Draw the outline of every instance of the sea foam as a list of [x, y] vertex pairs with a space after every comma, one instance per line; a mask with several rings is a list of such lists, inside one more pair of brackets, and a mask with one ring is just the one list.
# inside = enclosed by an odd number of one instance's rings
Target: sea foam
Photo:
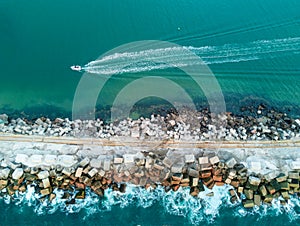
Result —
[[[226, 185], [221, 187], [215, 186], [212, 190], [208, 189], [200, 193], [197, 198], [190, 196], [188, 188], [179, 188], [177, 192], [172, 191], [166, 192], [162, 186], [159, 186], [155, 189], [151, 188], [145, 189], [128, 183], [125, 193], [106, 189], [104, 197], [99, 197], [89, 189], [86, 190], [86, 195], [85, 199], [76, 199], [76, 204], [66, 204], [66, 200], [62, 199], [64, 191], [56, 189], [52, 192], [56, 194], [55, 199], [50, 202], [46, 199], [42, 201], [39, 194], [35, 192], [34, 186], [28, 186], [26, 193], [17, 192], [14, 197], [4, 196], [3, 199], [7, 205], [16, 205], [20, 207], [20, 211], [22, 211], [22, 206], [29, 206], [33, 208], [35, 214], [42, 215], [53, 214], [58, 211], [69, 215], [83, 211], [85, 216], [84, 219], [87, 219], [94, 214], [103, 212], [112, 211], [113, 207], [117, 206], [121, 208], [126, 208], [130, 206], [134, 206], [142, 208], [148, 208], [155, 204], [159, 204], [163, 208], [165, 212], [172, 215], [185, 217], [191, 224], [200, 224], [201, 222], [212, 223], [222, 215], [222, 211], [226, 208], [233, 212], [233, 217], [246, 217], [254, 214], [259, 221], [265, 217], [270, 215], [272, 216], [287, 215], [290, 221], [295, 221], [300, 219], [300, 199], [292, 196], [285, 206], [282, 206], [279, 199], [273, 200], [272, 205], [265, 204], [259, 207], [255, 207], [252, 209], [246, 209], [242, 207], [241, 200], [233, 204], [230, 201], [229, 190], [233, 187]], [[206, 196], [213, 191], [214, 196]]]

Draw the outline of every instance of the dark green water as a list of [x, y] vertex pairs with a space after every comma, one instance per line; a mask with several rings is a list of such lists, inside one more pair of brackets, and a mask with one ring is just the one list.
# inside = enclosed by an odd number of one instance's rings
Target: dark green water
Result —
[[[167, 40], [181, 45], [198, 47], [207, 46], [221, 46], [227, 44], [243, 44], [259, 40], [269, 40], [293, 38], [300, 37], [299, 25], [300, 21], [299, 12], [300, 2], [295, 0], [286, 2], [277, 0], [257, 3], [250, 1], [231, 1], [217, 0], [212, 2], [202, 1], [115, 1], [67, 1], [63, 3], [59, 1], [31, 1], [1, 0], [0, 5], [0, 46], [1, 52], [0, 57], [1, 75], [0, 92], [1, 96], [0, 106], [5, 109], [30, 112], [34, 111], [43, 114], [51, 115], [51, 111], [71, 111], [74, 94], [81, 75], [70, 70], [69, 66], [76, 64], [84, 65], [109, 50], [122, 44], [135, 41], [146, 40]], [[293, 49], [284, 53], [278, 52], [267, 54], [261, 59], [243, 62], [212, 64], [208, 66], [216, 76], [224, 94], [228, 107], [233, 96], [238, 98], [235, 103], [250, 95], [267, 100], [272, 104], [284, 104], [290, 106], [299, 106], [300, 101], [299, 80], [299, 40]], [[105, 101], [118, 92], [120, 81], [115, 80], [109, 90], [97, 104], [110, 104]], [[123, 74], [122, 79], [130, 75]], [[142, 73], [143, 77], [148, 74]]]
[[[251, 1], [225, 0], [206, 1], [198, 0], [181, 1], [173, 0], [111, 1], [93, 0], [82, 1], [34, 0], [29, 1], [19, 0], [0, 0], [0, 107], [3, 111], [20, 113], [60, 116], [70, 115], [74, 94], [82, 74], [70, 71], [69, 67], [74, 64], [84, 65], [111, 49], [126, 43], [143, 40], [166, 40], [180, 45], [196, 47], [236, 45], [238, 49], [248, 43], [264, 40], [284, 40], [273, 47], [278, 49], [252, 60], [209, 64], [221, 87], [229, 110], [245, 104], [249, 98], [254, 100], [263, 101], [283, 109], [290, 108], [299, 116], [300, 96], [300, 51], [298, 38], [300, 37], [300, 2], [296, 0]], [[22, 213], [18, 205], [1, 203], [1, 225], [32, 225], [33, 223], [43, 225], [83, 223], [89, 225], [109, 224], [114, 225], [182, 225], [192, 222], [186, 218], [167, 213], [159, 201], [149, 208], [132, 206], [124, 208], [115, 207], [112, 211], [95, 213], [82, 221], [87, 212], [69, 214], [58, 212], [52, 215], [37, 216], [32, 207], [24, 206]], [[120, 88], [132, 80], [132, 76], [142, 77], [154, 73], [149, 71], [132, 74], [123, 74], [115, 76], [103, 90], [103, 96], [97, 103], [104, 106], [111, 104]], [[236, 215], [236, 211], [224, 208], [213, 222], [217, 225], [228, 225], [237, 224], [250, 225], [260, 214]], [[154, 72], [181, 82], [193, 97], [202, 98], [202, 93], [195, 92], [193, 85], [184, 79], [182, 72], [174, 70], [163, 70]], [[276, 217], [267, 214], [258, 221], [262, 225], [289, 225], [289, 214], [284, 213]], [[287, 51], [279, 51], [283, 44], [291, 38], [296, 40]], [[256, 45], [253, 54], [254, 56], [261, 46]], [[293, 215], [299, 216], [299, 211]], [[208, 223], [205, 219], [202, 224]]]

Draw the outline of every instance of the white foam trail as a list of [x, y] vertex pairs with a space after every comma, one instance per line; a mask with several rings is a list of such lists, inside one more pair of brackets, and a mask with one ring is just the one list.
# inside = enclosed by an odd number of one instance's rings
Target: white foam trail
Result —
[[[228, 44], [221, 46], [212, 46], [196, 47], [188, 46], [150, 49], [134, 52], [125, 52], [108, 55], [98, 60], [92, 61], [85, 65], [83, 68], [86, 72], [96, 74], [104, 74], [109, 75], [113, 74], [132, 73], [142, 72], [154, 70], [160, 70], [175, 67], [183, 67], [201, 64], [217, 64], [232, 63], [277, 57], [283, 55], [299, 53], [300, 47], [300, 37], [291, 38], [268, 40], [261, 40], [243, 44]], [[187, 53], [187, 49], [202, 58], [202, 61], [196, 60]], [[163, 62], [171, 62], [171, 64], [166, 64]]]

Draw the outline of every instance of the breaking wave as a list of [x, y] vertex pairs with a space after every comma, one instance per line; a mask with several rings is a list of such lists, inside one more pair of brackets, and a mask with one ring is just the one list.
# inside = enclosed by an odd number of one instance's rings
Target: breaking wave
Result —
[[[18, 193], [12, 198], [8, 196], [2, 197], [5, 203], [11, 205], [13, 204], [19, 206], [19, 211], [22, 211], [22, 206], [30, 206], [34, 211], [36, 215], [50, 215], [59, 212], [69, 214], [84, 213], [84, 221], [88, 220], [94, 214], [112, 211], [112, 208], [117, 206], [123, 208], [132, 206], [144, 208], [148, 208], [155, 204], [159, 204], [163, 208], [165, 212], [172, 215], [185, 217], [191, 224], [199, 225], [201, 223], [213, 223], [221, 217], [225, 208], [230, 210], [231, 217], [243, 218], [254, 215], [257, 220], [262, 220], [267, 216], [274, 216], [287, 215], [291, 222], [300, 220], [300, 201], [297, 197], [292, 197], [285, 206], [280, 205], [280, 200], [274, 200], [272, 205], [264, 205], [248, 210], [243, 208], [240, 201], [234, 204], [230, 202], [229, 190], [231, 186], [215, 187], [211, 190], [206, 189], [205, 191], [199, 194], [198, 198], [194, 198], [190, 196], [188, 188], [181, 188], [176, 192], [171, 191], [165, 192], [163, 187], [159, 186], [155, 189], [148, 188], [148, 190], [132, 185], [128, 185], [125, 194], [107, 189], [102, 199], [88, 189], [86, 195], [85, 199], [80, 200], [76, 199], [76, 203], [67, 205], [66, 201], [63, 197], [64, 192], [57, 189], [53, 191], [56, 195], [55, 199], [50, 203], [47, 199], [40, 201], [40, 196], [36, 194], [33, 186], [28, 186], [27, 193]], [[206, 196], [212, 191], [214, 192], [214, 196]]]
[[[240, 62], [271, 58], [295, 54], [299, 54], [300, 48], [300, 37], [293, 37], [295, 38], [290, 38], [267, 40], [262, 40], [241, 44], [227, 44], [220, 46], [205, 46], [201, 47], [185, 46], [151, 49], [151, 46], [145, 46], [150, 48], [148, 49], [140, 51], [114, 53], [106, 56], [98, 60], [92, 61], [87, 64], [83, 67], [83, 70], [88, 73], [109, 75], [114, 74], [133, 73], [165, 69], [175, 67], [184, 67], [202, 64], [219, 64]], [[194, 53], [202, 59], [202, 61], [191, 55], [190, 52]]]

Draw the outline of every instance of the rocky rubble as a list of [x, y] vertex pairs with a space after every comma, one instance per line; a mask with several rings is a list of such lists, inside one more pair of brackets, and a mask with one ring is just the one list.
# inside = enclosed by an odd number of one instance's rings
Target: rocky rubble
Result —
[[241, 116], [231, 114], [229, 112], [217, 115], [211, 114], [206, 110], [195, 112], [188, 110], [183, 111], [178, 114], [174, 113], [170, 113], [165, 116], [153, 115], [149, 118], [140, 118], [136, 120], [126, 119], [111, 123], [105, 123], [101, 119], [91, 120], [73, 120], [58, 118], [52, 121], [47, 118], [39, 118], [34, 121], [30, 121], [26, 119], [11, 119], [5, 114], [0, 115], [0, 132], [5, 133], [54, 136], [89, 137], [101, 138], [108, 139], [115, 136], [122, 137], [130, 137], [141, 140], [146, 139], [164, 139], [204, 141], [209, 140], [282, 140], [300, 137], [300, 119], [294, 119], [283, 113], [265, 109], [262, 105], [256, 109], [255, 117], [246, 114]]

